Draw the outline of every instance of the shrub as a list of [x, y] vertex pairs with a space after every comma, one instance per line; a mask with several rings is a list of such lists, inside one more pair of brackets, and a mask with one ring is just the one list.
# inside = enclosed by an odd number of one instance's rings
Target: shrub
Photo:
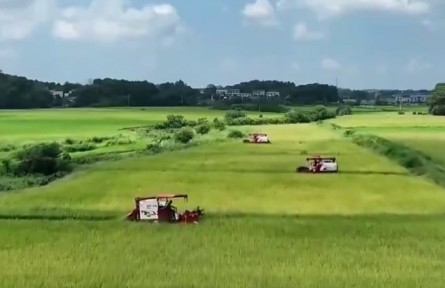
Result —
[[195, 135], [193, 129], [192, 129], [188, 127], [184, 127], [179, 130], [179, 131], [175, 133], [174, 137], [177, 142], [184, 143], [188, 143], [193, 139]]
[[308, 123], [314, 120], [311, 114], [307, 112], [294, 110], [292, 110], [285, 114], [285, 117], [289, 124], [290, 123]]
[[166, 129], [170, 128], [175, 129], [181, 128], [185, 126], [188, 126], [189, 123], [188, 122], [183, 115], [173, 115], [171, 114], [167, 116], [167, 120], [163, 122], [159, 123], [155, 125], [154, 126], [155, 129]]
[[335, 117], [336, 116], [334, 112], [330, 112], [326, 107], [322, 105], [317, 105], [314, 110], [310, 112], [313, 114], [313, 121], [330, 119]]
[[197, 121], [197, 125], [199, 125], [209, 123], [208, 119], [206, 118], [199, 118]]
[[398, 111], [399, 116], [400, 115], [404, 115], [406, 113], [403, 111]]
[[341, 126], [337, 125], [338, 124], [331, 123], [331, 126], [333, 130], [341, 129]]
[[63, 153], [62, 147], [59, 143], [53, 142], [51, 143], [43, 143], [27, 146], [18, 152], [15, 156], [18, 162], [11, 162], [9, 165], [9, 169], [13, 174], [18, 175], [39, 174], [47, 176], [63, 172], [68, 172], [72, 169], [70, 161], [70, 157]]
[[63, 152], [62, 147], [59, 143], [53, 142], [51, 143], [41, 143], [33, 145], [26, 146], [25, 148], [17, 152], [16, 157], [17, 159], [22, 160], [40, 158], [57, 158]]
[[194, 127], [198, 125], [198, 121], [192, 120], [186, 120], [186, 123], [183, 127], [187, 126]]
[[445, 115], [445, 105], [437, 105], [430, 107], [430, 113], [433, 115], [437, 116], [441, 116]]
[[12, 144], [4, 144], [0, 146], [0, 152], [8, 152], [12, 151], [16, 149], [16, 146]]
[[161, 142], [162, 144], [162, 140], [158, 139], [157, 139], [152, 143], [151, 143], [146, 146], [146, 150], [150, 151], [154, 153], [159, 153], [163, 150], [162, 147]]
[[0, 175], [3, 175], [11, 173], [11, 160], [9, 159], [3, 159], [1, 160]]
[[234, 118], [226, 119], [227, 124], [232, 126], [253, 125], [281, 124], [303, 123], [307, 123], [315, 121], [319, 121], [336, 117], [335, 113], [328, 111], [324, 106], [320, 106], [311, 111], [306, 111], [292, 110], [286, 113], [284, 117], [270, 118], [259, 118], [239, 117]]
[[113, 138], [109, 137], [99, 137], [95, 136], [93, 137], [88, 139], [87, 141], [90, 142], [98, 144], [102, 143]]
[[345, 115], [350, 115], [352, 114], [352, 110], [350, 106], [348, 105], [341, 105], [336, 108], [336, 115], [342, 116]]
[[242, 131], [238, 130], [231, 130], [228, 135], [228, 138], [243, 138], [245, 135]]
[[76, 144], [65, 146], [64, 149], [65, 151], [70, 153], [79, 152], [84, 152], [93, 150], [97, 148], [96, 145], [95, 145], [91, 143], [82, 143], [80, 144]]
[[225, 120], [228, 121], [235, 119], [240, 118], [246, 117], [246, 113], [240, 110], [230, 110], [225, 113]]
[[203, 135], [209, 133], [211, 129], [211, 127], [209, 123], [203, 123], [201, 124], [195, 128], [196, 132]]
[[354, 135], [355, 131], [353, 130], [345, 130], [343, 135], [346, 137], [348, 137]]
[[105, 145], [107, 146], [122, 145], [127, 145], [135, 143], [135, 141], [130, 139], [122, 138], [117, 138], [107, 141]]
[[217, 118], [216, 117], [213, 121], [213, 127], [218, 130], [221, 131], [225, 130], [226, 128], [226, 124], [222, 121], [221, 121]]
[[68, 139], [65, 139], [64, 143], [70, 145], [74, 144], [75, 142], [76, 144], [76, 140], [70, 138], [66, 138]]
[[64, 152], [60, 155], [60, 159], [65, 160], [72, 160], [72, 158], [69, 153]]

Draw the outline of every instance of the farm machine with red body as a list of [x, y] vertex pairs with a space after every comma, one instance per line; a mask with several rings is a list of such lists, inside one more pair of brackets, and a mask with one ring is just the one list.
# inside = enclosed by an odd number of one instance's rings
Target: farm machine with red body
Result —
[[266, 133], [251, 133], [253, 134], [249, 134], [249, 138], [243, 140], [243, 143], [263, 144], [269, 144], [271, 143]]
[[127, 216], [127, 220], [134, 221], [162, 222], [179, 223], [197, 223], [202, 215], [204, 210], [199, 208], [199, 206], [193, 211], [186, 210], [182, 213], [178, 213], [177, 208], [172, 205], [172, 199], [179, 198], [183, 198], [184, 200], [188, 200], [188, 194], [163, 194], [161, 195], [146, 197], [137, 197], [135, 200], [135, 207]]
[[338, 165], [335, 157], [327, 157], [316, 156], [312, 157], [305, 158], [308, 163], [309, 164], [305, 166], [301, 166], [297, 167], [296, 172], [299, 173], [337, 173], [338, 171]]

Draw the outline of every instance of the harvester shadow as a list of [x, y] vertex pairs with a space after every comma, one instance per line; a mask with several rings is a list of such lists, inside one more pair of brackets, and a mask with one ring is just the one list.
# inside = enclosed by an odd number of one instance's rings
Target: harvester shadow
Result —
[[[360, 223], [364, 221], [368, 222], [385, 223], [404, 221], [409, 222], [420, 222], [445, 221], [445, 213], [418, 214], [416, 213], [383, 213], [351, 214], [313, 214], [307, 213], [299, 214], [298, 212], [290, 214], [250, 213], [236, 212], [224, 213], [216, 212], [205, 213], [202, 223], [217, 223], [227, 221], [241, 221], [250, 220], [257, 221], [264, 224], [264, 221], [323, 221], [345, 221], [353, 223], [355, 222]], [[117, 216], [93, 216], [59, 215], [14, 215], [0, 214], [0, 221], [60, 221], [98, 222], [117, 221], [125, 222], [125, 215]]]
[[96, 222], [101, 221], [107, 221], [111, 220], [116, 219], [116, 217], [108, 216], [88, 216], [66, 215], [18, 215], [10, 214], [12, 215], [4, 214], [0, 214], [0, 220], [26, 220], [28, 221], [33, 220], [42, 221], [40, 220], [51, 221], [92, 221]]
[[312, 220], [329, 221], [336, 220], [359, 221], [367, 220], [370, 221], [382, 221], [387, 222], [404, 220], [415, 221], [424, 221], [428, 222], [432, 220], [438, 220], [445, 221], [445, 213], [433, 213], [429, 214], [415, 213], [383, 213], [385, 212], [377, 213], [351, 214], [313, 214], [309, 213], [299, 214], [298, 213], [292, 214], [279, 214], [257, 213], [241, 213], [243, 212], [235, 213], [214, 213], [210, 212], [204, 217], [208, 221], [212, 219], [217, 220], [223, 220], [236, 219], [240, 220], [247, 219], [257, 219], [258, 221], [262, 221], [266, 218], [270, 220], [276, 219], [277, 220]]
[[363, 171], [345, 170], [339, 170], [338, 173], [339, 174], [359, 175], [390, 175], [403, 176], [407, 176], [411, 175], [411, 174], [407, 172], [403, 172], [385, 171]]

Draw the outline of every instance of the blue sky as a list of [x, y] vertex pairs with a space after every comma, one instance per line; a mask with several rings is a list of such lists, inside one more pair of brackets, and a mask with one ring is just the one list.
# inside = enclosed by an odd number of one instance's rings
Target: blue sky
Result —
[[445, 1], [439, 0], [202, 0], [0, 0], [0, 68], [5, 72], [48, 81], [66, 81], [86, 83], [90, 78], [105, 77], [146, 80], [157, 83], [181, 79], [193, 87], [203, 87], [210, 83], [226, 85], [254, 79], [292, 81], [298, 84], [317, 82], [335, 84], [337, 77], [339, 86], [356, 89], [385, 88], [431, 88], [438, 82], [445, 81], [445, 56]]

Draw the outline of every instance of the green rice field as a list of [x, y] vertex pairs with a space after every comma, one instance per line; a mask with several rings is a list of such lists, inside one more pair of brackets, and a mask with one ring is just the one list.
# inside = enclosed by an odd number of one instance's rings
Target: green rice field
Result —
[[[442, 118], [424, 115], [399, 115], [395, 112], [377, 112], [344, 116], [322, 123], [237, 127], [246, 132], [267, 132], [272, 141], [270, 145], [243, 144], [241, 140], [208, 141], [195, 147], [153, 155], [101, 162], [80, 168], [73, 173], [46, 186], [0, 193], [0, 287], [442, 287], [445, 280], [445, 188], [424, 176], [415, 176], [391, 159], [355, 144], [342, 133], [347, 129], [354, 129], [359, 133], [377, 135], [420, 151], [445, 164], [445, 157], [440, 149], [445, 141], [445, 122]], [[181, 114], [193, 119], [223, 117], [225, 112], [200, 108], [159, 108], [117, 109], [84, 109], [17, 111], [0, 111], [0, 144], [116, 135], [122, 133], [121, 128], [140, 126], [164, 120], [167, 114]], [[134, 197], [165, 193], [188, 193], [190, 201], [174, 203], [181, 209], [200, 207], [205, 208], [205, 215], [200, 223], [190, 225], [131, 223], [123, 219], [134, 206]], [[314, 154], [337, 156], [340, 173], [326, 175], [295, 174], [296, 166], [304, 164], [307, 156]], [[339, 125], [340, 129], [332, 129], [331, 124]], [[265, 117], [275, 116], [264, 112]]]

